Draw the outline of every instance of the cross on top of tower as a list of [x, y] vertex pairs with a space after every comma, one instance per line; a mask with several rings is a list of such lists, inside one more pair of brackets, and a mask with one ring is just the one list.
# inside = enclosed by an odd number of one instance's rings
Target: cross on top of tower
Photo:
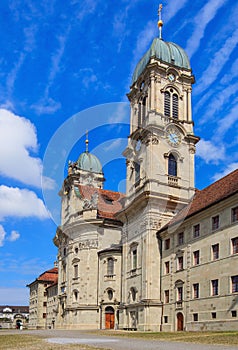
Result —
[[158, 23], [159, 33], [159, 38], [162, 39], [162, 30], [163, 24], [161, 12], [162, 12], [162, 8], [163, 8], [162, 4], [159, 5], [158, 14], [159, 19]]

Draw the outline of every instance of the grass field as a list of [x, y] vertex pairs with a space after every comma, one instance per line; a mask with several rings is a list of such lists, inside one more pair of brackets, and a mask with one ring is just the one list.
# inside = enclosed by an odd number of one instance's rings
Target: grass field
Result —
[[[181, 342], [189, 342], [205, 344], [237, 345], [238, 345], [238, 332], [183, 332], [165, 333], [163, 332], [159, 333], [145, 332], [147, 333], [135, 332], [105, 331], [98, 331], [93, 334], [112, 336], [134, 338], [138, 338], [146, 340], [170, 341]], [[0, 332], [0, 350], [42, 350], [40, 349], [49, 350], [87, 350], [99, 350], [99, 348], [87, 346], [87, 345], [72, 344], [64, 345], [47, 343], [46, 340], [41, 337], [22, 333], [20, 334], [5, 334]]]
[[27, 335], [23, 333], [21, 334], [9, 334], [5, 335], [0, 333], [0, 349], [3, 350], [43, 350], [56, 350], [54, 349], [61, 350], [102, 350], [102, 348], [92, 347], [86, 345], [82, 345], [76, 344], [72, 345], [49, 344], [46, 340], [42, 339], [42, 337]]
[[171, 341], [190, 342], [204, 344], [211, 344], [232, 345], [238, 345], [238, 332], [161, 332], [157, 333], [149, 332], [131, 332], [127, 332], [109, 331], [111, 332], [104, 331], [100, 331], [100, 335], [104, 335], [123, 336], [128, 337], [146, 339], [150, 340]]

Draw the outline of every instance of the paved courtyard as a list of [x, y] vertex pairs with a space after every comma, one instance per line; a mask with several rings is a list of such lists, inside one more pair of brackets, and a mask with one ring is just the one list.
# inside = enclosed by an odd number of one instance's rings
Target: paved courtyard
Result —
[[108, 336], [97, 334], [89, 334], [88, 332], [73, 330], [38, 330], [36, 331], [24, 331], [24, 334], [35, 334], [41, 336], [46, 337], [48, 342], [59, 344], [86, 344], [99, 347], [116, 350], [227, 350], [238, 350], [238, 346], [210, 345], [196, 344], [176, 342], [159, 341], [157, 340], [151, 341], [139, 339], [127, 338]]

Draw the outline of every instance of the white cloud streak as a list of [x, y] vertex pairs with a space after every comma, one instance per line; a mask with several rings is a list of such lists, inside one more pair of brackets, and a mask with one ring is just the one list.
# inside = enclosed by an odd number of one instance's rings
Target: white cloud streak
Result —
[[230, 56], [233, 51], [237, 45], [238, 41], [238, 29], [236, 29], [232, 34], [230, 37], [228, 37], [224, 44], [219, 51], [217, 51], [214, 57], [210, 62], [207, 68], [203, 73], [203, 74], [199, 80], [196, 88], [195, 89], [195, 93], [197, 94], [201, 93], [207, 89], [217, 78], [222, 69], [229, 59]]
[[212, 0], [207, 2], [203, 8], [199, 11], [197, 15], [193, 20], [194, 25], [195, 29], [187, 44], [187, 46], [185, 50], [188, 54], [190, 58], [191, 58], [194, 53], [196, 52], [200, 45], [200, 42], [204, 35], [207, 26], [212, 20], [216, 15], [217, 11], [226, 3], [226, 0]]

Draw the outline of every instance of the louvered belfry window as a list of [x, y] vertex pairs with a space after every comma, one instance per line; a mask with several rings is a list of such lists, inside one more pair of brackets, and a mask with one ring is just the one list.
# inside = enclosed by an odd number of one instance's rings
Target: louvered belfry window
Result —
[[173, 104], [172, 105], [172, 117], [178, 119], [178, 96], [177, 94], [173, 94], [172, 97]]
[[164, 112], [165, 116], [171, 117], [170, 116], [170, 93], [166, 91], [164, 97]]
[[171, 89], [171, 93], [167, 91], [164, 94], [164, 115], [168, 117], [172, 117], [176, 119], [178, 119], [179, 115], [179, 102], [178, 95], [175, 93], [173, 93], [173, 89]]

